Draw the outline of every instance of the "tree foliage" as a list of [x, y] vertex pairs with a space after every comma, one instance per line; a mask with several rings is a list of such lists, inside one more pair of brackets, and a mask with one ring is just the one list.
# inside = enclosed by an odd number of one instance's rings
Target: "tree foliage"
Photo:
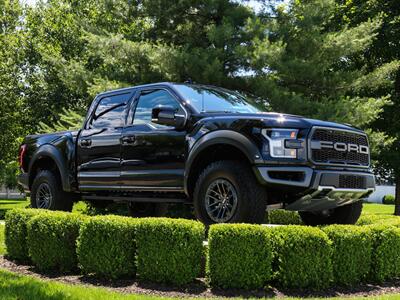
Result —
[[[374, 18], [378, 18], [381, 24], [376, 33], [376, 37], [367, 48], [356, 56], [358, 67], [370, 70], [376, 69], [382, 71], [381, 73], [377, 72], [372, 73], [370, 77], [360, 78], [360, 82], [365, 81], [365, 87], [356, 91], [361, 95], [367, 95], [375, 97], [382, 95], [386, 95], [390, 102], [385, 105], [377, 120], [371, 123], [371, 127], [384, 133], [388, 136], [391, 143], [387, 143], [380, 153], [379, 157], [376, 161], [376, 169], [380, 172], [382, 177], [389, 175], [395, 177], [396, 187], [396, 214], [400, 215], [400, 120], [398, 116], [400, 109], [400, 9], [398, 1], [394, 0], [353, 0], [347, 1], [341, 0], [337, 0], [337, 11], [335, 22], [338, 26], [345, 26], [354, 27], [361, 23]], [[381, 85], [375, 84], [382, 82], [386, 83]]]
[[274, 1], [259, 1], [261, 9], [256, 11], [245, 1], [223, 0], [193, 0], [103, 1], [83, 0], [39, 1], [32, 6], [23, 6], [16, 1], [4, 0], [0, 2], [0, 72], [0, 160], [9, 161], [15, 158], [18, 145], [25, 134], [30, 133], [74, 128], [81, 123], [80, 117], [96, 94], [105, 90], [158, 81], [184, 81], [190, 78], [195, 82], [218, 85], [251, 93], [267, 101], [272, 110], [351, 124], [367, 130], [373, 140], [373, 152], [377, 160], [394, 163], [400, 170], [400, 155], [391, 161], [387, 158], [398, 149], [399, 120], [396, 116], [400, 88], [396, 90], [394, 82], [400, 81], [398, 56], [399, 10], [395, 0], [292, 0], [279, 5]]

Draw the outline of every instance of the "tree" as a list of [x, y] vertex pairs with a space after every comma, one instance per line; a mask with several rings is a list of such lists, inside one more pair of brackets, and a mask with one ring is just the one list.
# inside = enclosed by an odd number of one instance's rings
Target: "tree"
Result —
[[[391, 139], [392, 143], [383, 148], [376, 160], [376, 168], [382, 172], [393, 174], [396, 186], [395, 215], [400, 215], [400, 120], [398, 115], [400, 110], [400, 28], [400, 7], [398, 1], [394, 0], [353, 0], [349, 1], [337, 0], [337, 10], [336, 19], [338, 24], [347, 24], [353, 27], [372, 18], [378, 18], [382, 21], [378, 29], [376, 39], [358, 56], [358, 65], [364, 65], [366, 69], [385, 68], [390, 69], [388, 76], [375, 78], [378, 81], [382, 81], [386, 83], [377, 89], [367, 89], [362, 92], [366, 95], [371, 95], [376, 96], [383, 95], [387, 95], [390, 102], [385, 105], [383, 111], [372, 125], [375, 130], [380, 130], [388, 135]], [[374, 86], [373, 82], [369, 83]]]
[[[314, 0], [310, 1], [290, 1], [288, 6], [279, 5], [272, 8], [272, 13], [266, 13], [264, 17], [254, 23], [248, 23], [249, 30], [262, 30], [268, 33], [263, 39], [255, 38], [247, 53], [254, 74], [247, 79], [256, 94], [267, 97], [273, 110], [302, 115], [309, 117], [351, 124], [364, 129], [368, 131], [372, 140], [373, 152], [378, 152], [386, 136], [380, 131], [372, 131], [368, 128], [376, 119], [383, 110], [383, 106], [389, 103], [389, 99], [385, 94], [369, 95], [359, 92], [368, 89], [378, 89], [390, 83], [389, 76], [396, 64], [378, 66], [368, 69], [363, 65], [356, 65], [358, 55], [367, 49], [374, 42], [381, 24], [380, 19], [370, 19], [351, 27], [346, 25], [336, 26], [333, 22], [337, 6], [333, 0]], [[371, 85], [371, 81], [378, 78], [382, 80]]]
[[24, 52], [23, 46], [23, 41], [24, 35], [19, 28], [21, 25], [22, 8], [17, 1], [6, 0], [0, 2], [0, 133], [0, 165], [4, 165], [7, 162], [16, 158], [17, 150], [23, 130], [20, 119], [23, 117], [23, 94], [24, 90], [22, 73]]
[[69, 109], [64, 108], [61, 113], [58, 117], [58, 122], [49, 125], [42, 122], [39, 123], [39, 133], [47, 133], [65, 131], [69, 131], [78, 130], [82, 128], [83, 120], [84, 122], [85, 112], [81, 111], [76, 111]]

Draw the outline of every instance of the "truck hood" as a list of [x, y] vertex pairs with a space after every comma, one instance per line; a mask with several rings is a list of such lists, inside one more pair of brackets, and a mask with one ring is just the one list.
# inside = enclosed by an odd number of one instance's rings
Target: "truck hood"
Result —
[[301, 116], [286, 114], [271, 112], [262, 112], [260, 113], [247, 114], [239, 113], [210, 113], [206, 114], [204, 121], [208, 120], [212, 120], [215, 122], [222, 121], [224, 120], [229, 122], [233, 119], [240, 122], [246, 122], [246, 120], [252, 123], [263, 123], [265, 127], [290, 128], [310, 128], [314, 126], [329, 127], [356, 131], [363, 132], [359, 129], [347, 124], [342, 124], [334, 122], [325, 121], [314, 119], [306, 118]]

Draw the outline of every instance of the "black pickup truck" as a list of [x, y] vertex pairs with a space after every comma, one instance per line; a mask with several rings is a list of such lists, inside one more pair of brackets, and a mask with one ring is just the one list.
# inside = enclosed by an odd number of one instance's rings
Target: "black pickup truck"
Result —
[[27, 136], [20, 148], [19, 160], [22, 173], [18, 181], [30, 194], [32, 207], [60, 210], [71, 210], [74, 201], [81, 199], [100, 205], [113, 201], [126, 202], [131, 214], [135, 216], [160, 215], [164, 213], [169, 203], [180, 202], [193, 204], [196, 216], [206, 224], [225, 222], [243, 222], [258, 223], [263, 222], [266, 209], [282, 208], [299, 212], [304, 222], [311, 225], [335, 223], [351, 224], [356, 222], [362, 210], [362, 199], [369, 195], [375, 188], [374, 176], [370, 169], [370, 153], [367, 135], [361, 130], [345, 125], [277, 113], [264, 112], [258, 101], [234, 91], [212, 86], [193, 84], [157, 83], [116, 90], [98, 94], [90, 107], [81, 131]]

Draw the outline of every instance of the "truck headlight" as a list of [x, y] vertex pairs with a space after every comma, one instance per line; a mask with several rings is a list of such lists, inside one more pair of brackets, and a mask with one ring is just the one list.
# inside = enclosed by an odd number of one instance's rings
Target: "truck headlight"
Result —
[[290, 129], [273, 128], [269, 129], [262, 129], [262, 135], [268, 140], [269, 144], [269, 150], [271, 157], [278, 158], [297, 158], [297, 149], [302, 148], [302, 141], [297, 140], [298, 130], [296, 129]]

